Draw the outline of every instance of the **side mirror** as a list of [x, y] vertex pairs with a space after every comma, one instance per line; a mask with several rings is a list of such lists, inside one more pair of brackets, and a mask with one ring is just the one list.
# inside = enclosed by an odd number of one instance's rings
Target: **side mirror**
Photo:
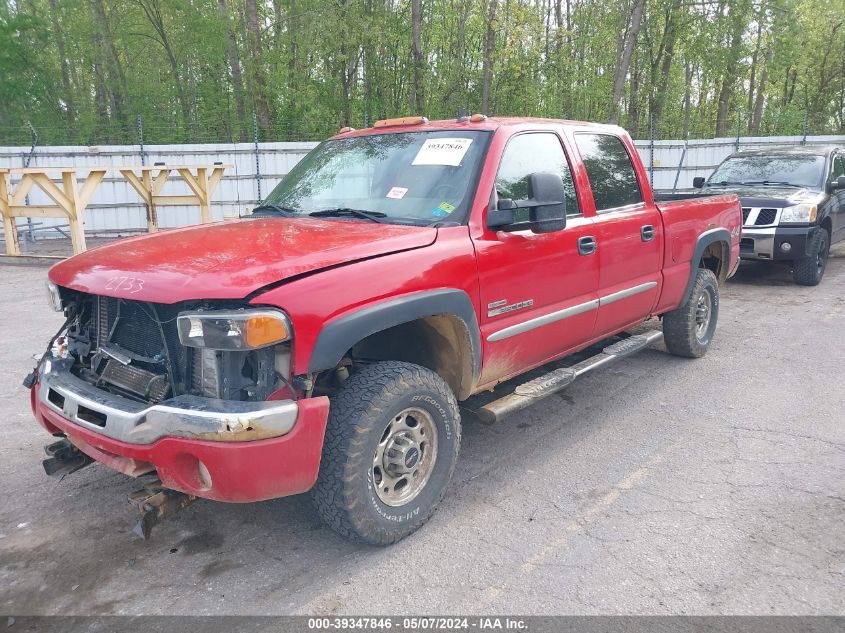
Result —
[[706, 180], [704, 177], [698, 176], [699, 177], [694, 177], [693, 182], [693, 188], [699, 189], [703, 188], [704, 185]]
[[530, 201], [537, 204], [529, 209], [529, 214], [532, 231], [536, 233], [545, 233], [559, 231], [566, 227], [566, 199], [564, 186], [561, 177], [555, 174], [547, 173], [534, 173], [529, 176], [528, 183]]
[[[530, 230], [536, 233], [547, 233], [564, 229], [566, 225], [566, 204], [565, 191], [561, 177], [554, 174], [538, 172], [528, 176], [528, 200], [499, 199], [497, 208], [488, 210], [487, 227], [494, 230], [509, 232], [523, 230]], [[519, 209], [528, 209], [528, 220], [517, 219]]]
[[831, 193], [836, 191], [845, 190], [845, 175], [837, 177], [837, 180], [828, 183], [828, 191]]

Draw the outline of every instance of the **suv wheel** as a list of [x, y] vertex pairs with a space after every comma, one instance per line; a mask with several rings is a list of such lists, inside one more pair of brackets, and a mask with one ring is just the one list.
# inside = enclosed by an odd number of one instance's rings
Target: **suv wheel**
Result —
[[435, 510], [453, 473], [460, 445], [460, 415], [454, 394], [442, 378], [430, 370], [410, 363], [391, 361], [373, 364], [352, 375], [332, 399], [319, 476], [311, 495], [318, 513], [326, 524], [343, 536], [373, 545], [389, 545], [411, 534], [425, 523]]
[[829, 253], [829, 236], [827, 230], [823, 228], [817, 231], [810, 244], [810, 255], [799, 260], [795, 260], [793, 264], [793, 278], [796, 284], [810, 286], [814, 286], [819, 284], [823, 276], [826, 266]]
[[714, 273], [708, 269], [698, 268], [691, 295], [687, 301], [675, 310], [664, 315], [663, 320], [664, 341], [669, 352], [678, 356], [697, 358], [705, 354], [712, 340], [717, 324], [719, 305], [718, 281]]

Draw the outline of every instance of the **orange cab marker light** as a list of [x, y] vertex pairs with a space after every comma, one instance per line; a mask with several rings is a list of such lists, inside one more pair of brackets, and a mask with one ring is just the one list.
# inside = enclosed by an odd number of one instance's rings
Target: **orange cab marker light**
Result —
[[470, 122], [479, 122], [487, 120], [487, 116], [483, 114], [477, 113], [475, 114], [474, 114], [469, 118]]
[[405, 117], [386, 119], [376, 121], [374, 125], [375, 128], [396, 126], [417, 125], [426, 124], [428, 121], [427, 117], [417, 116], [415, 117]]
[[342, 134], [350, 132], [356, 131], [356, 128], [347, 126], [342, 128], [341, 128], [338, 133], [338, 134]]

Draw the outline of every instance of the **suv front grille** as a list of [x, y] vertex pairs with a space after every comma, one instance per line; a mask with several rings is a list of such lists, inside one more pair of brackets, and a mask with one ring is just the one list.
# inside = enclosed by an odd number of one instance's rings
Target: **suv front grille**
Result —
[[768, 226], [776, 224], [779, 216], [779, 209], [773, 208], [764, 208], [742, 207], [743, 226]]
[[759, 212], [755, 221], [756, 226], [770, 225], [774, 223], [776, 219], [778, 214], [778, 210], [773, 208], [762, 208]]

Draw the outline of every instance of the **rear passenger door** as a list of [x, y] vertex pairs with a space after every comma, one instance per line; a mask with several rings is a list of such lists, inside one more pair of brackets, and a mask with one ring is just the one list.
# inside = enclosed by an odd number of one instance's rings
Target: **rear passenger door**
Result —
[[649, 191], [649, 187], [641, 187], [629, 149], [620, 137], [610, 133], [590, 132], [575, 132], [575, 142], [583, 161], [595, 204], [595, 226], [599, 263], [599, 306], [595, 330], [596, 336], [610, 334], [644, 319], [656, 304], [661, 288], [661, 258], [663, 251], [663, 232], [660, 214], [652, 199], [645, 199], [644, 190]]

